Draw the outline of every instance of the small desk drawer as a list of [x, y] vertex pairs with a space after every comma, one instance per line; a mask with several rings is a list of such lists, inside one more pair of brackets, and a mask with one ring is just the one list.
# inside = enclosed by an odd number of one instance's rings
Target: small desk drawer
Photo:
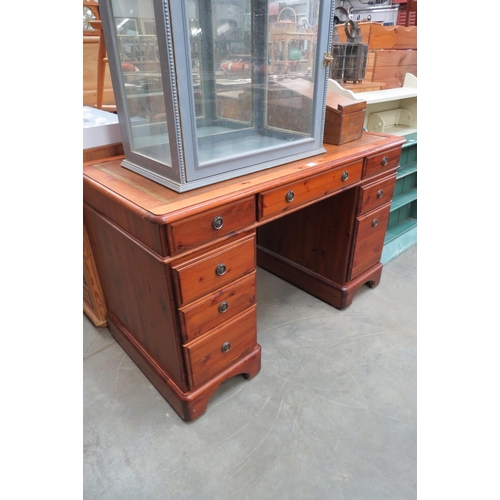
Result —
[[363, 160], [360, 160], [313, 177], [259, 194], [258, 199], [258, 219], [261, 220], [287, 211], [291, 211], [307, 203], [324, 197], [334, 192], [357, 182], [361, 179]]
[[169, 249], [172, 255], [188, 249], [190, 249], [241, 228], [245, 228], [255, 222], [255, 196], [250, 197], [207, 211], [201, 214], [189, 217], [172, 223], [168, 225], [167, 232]]
[[202, 384], [229, 366], [239, 358], [254, 349], [257, 343], [256, 332], [256, 304], [252, 308], [198, 339], [184, 346], [188, 378], [191, 389]]
[[391, 149], [376, 155], [366, 157], [364, 167], [363, 178], [374, 176], [384, 172], [398, 167], [402, 148], [398, 146], [398, 148]]
[[178, 307], [200, 297], [229, 283], [234, 280], [255, 270], [255, 235], [253, 233], [210, 251], [196, 254], [190, 258], [172, 265], [172, 271], [177, 292]]
[[254, 305], [256, 301], [256, 286], [255, 271], [251, 274], [231, 283], [200, 299], [179, 309], [179, 316], [184, 342], [189, 342], [226, 321], [227, 321]]
[[391, 200], [394, 191], [396, 179], [396, 173], [379, 181], [367, 184], [361, 187], [360, 186], [359, 214], [363, 214], [378, 207]]
[[356, 241], [355, 248], [349, 280], [354, 279], [368, 269], [379, 262], [381, 258], [390, 211], [390, 202], [364, 215], [357, 217], [356, 222]]

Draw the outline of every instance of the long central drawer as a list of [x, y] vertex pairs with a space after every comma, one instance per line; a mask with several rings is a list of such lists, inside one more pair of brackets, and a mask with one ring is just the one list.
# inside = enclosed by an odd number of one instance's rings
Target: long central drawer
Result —
[[258, 220], [263, 220], [272, 217], [281, 213], [292, 211], [306, 204], [325, 197], [348, 186], [360, 181], [363, 167], [363, 160], [357, 161], [295, 183], [291, 183], [269, 191], [264, 192], [258, 195]]

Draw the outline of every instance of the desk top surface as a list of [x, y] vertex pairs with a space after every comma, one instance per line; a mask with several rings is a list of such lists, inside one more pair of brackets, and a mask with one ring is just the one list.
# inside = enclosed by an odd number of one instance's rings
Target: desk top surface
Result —
[[122, 157], [115, 157], [101, 161], [84, 163], [84, 181], [120, 203], [135, 207], [136, 211], [141, 213], [172, 220], [224, 203], [236, 200], [306, 178], [388, 148], [400, 146], [405, 142], [405, 138], [372, 133], [364, 133], [360, 139], [338, 146], [324, 144], [325, 153], [214, 184], [182, 193], [178, 193], [121, 166]]

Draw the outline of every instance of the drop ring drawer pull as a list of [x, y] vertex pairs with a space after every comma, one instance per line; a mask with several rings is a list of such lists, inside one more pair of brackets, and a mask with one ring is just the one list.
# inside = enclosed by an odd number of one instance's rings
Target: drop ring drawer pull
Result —
[[218, 216], [214, 218], [212, 222], [212, 227], [216, 230], [218, 230], [222, 228], [224, 224], [224, 221], [222, 217]]
[[219, 264], [216, 268], [216, 270], [215, 271], [218, 276], [221, 276], [225, 274], [227, 269], [225, 265], [223, 264]]
[[377, 197], [378, 199], [382, 198], [383, 194], [383, 190], [381, 189], [380, 190], [379, 189], [377, 193]]
[[382, 159], [382, 166], [386, 166], [388, 162], [389, 161], [388, 156], [384, 156]]
[[372, 222], [372, 227], [376, 227], [378, 224], [378, 219], [375, 218]]
[[286, 197], [285, 197], [287, 202], [289, 202], [289, 203], [293, 201], [295, 195], [294, 194], [293, 190], [291, 190], [286, 193]]
[[222, 345], [221, 350], [224, 353], [228, 352], [231, 346], [232, 345], [228, 342], [226, 342]]
[[218, 310], [221, 313], [225, 313], [228, 309], [229, 306], [227, 302], [224, 301], [219, 305]]
[[344, 182], [348, 179], [349, 175], [348, 171], [346, 171], [348, 170], [344, 171], [341, 177], [342, 182]]

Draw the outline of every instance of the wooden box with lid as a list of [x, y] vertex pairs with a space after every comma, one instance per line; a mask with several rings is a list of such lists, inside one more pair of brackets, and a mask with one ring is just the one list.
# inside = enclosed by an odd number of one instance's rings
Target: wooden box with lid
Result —
[[366, 105], [366, 101], [358, 101], [342, 96], [331, 91], [328, 91], [327, 96], [324, 135], [324, 143], [330, 144], [339, 145], [358, 139], [362, 136], [365, 117]]

